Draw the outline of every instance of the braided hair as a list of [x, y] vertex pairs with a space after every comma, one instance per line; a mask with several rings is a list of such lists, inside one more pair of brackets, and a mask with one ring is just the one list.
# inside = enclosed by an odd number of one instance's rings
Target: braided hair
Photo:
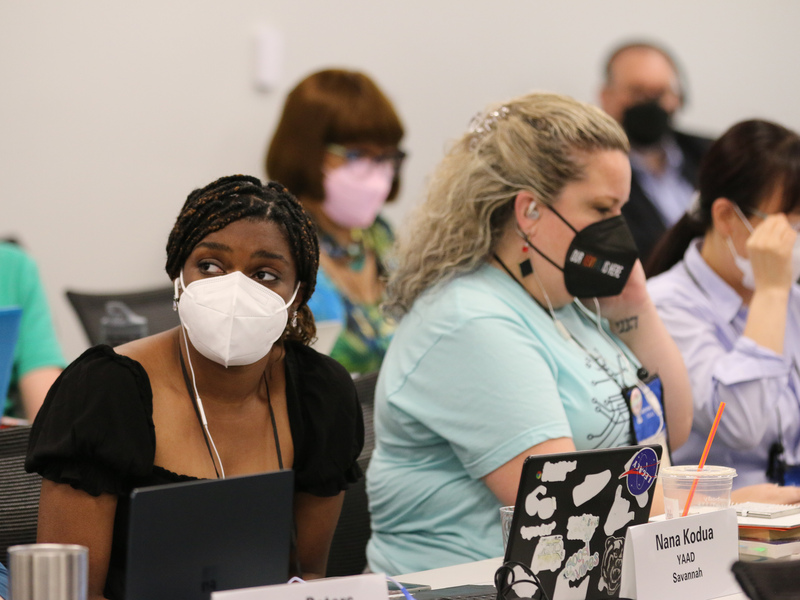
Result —
[[303, 285], [303, 296], [297, 312], [296, 326], [290, 318], [282, 339], [292, 339], [308, 345], [314, 339], [316, 332], [313, 315], [306, 303], [314, 291], [319, 261], [319, 249], [315, 226], [296, 198], [283, 186], [276, 182], [268, 182], [265, 186], [258, 178], [242, 175], [234, 175], [219, 179], [201, 189], [195, 190], [189, 194], [169, 236], [166, 248], [167, 257], [165, 270], [172, 281], [178, 277], [186, 261], [198, 243], [208, 235], [242, 219], [262, 220], [276, 223], [284, 233], [292, 254], [298, 281]]

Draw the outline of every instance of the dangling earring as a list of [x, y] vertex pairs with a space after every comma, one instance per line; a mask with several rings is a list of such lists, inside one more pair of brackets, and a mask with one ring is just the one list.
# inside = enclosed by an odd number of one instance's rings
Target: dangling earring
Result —
[[[531, 261], [529, 257], [527, 257], [519, 263], [520, 272], [523, 279], [528, 276], [533, 273], [533, 269]], [[522, 251], [527, 253], [529, 249], [529, 245], [526, 238], [526, 240], [523, 244]]]
[[[526, 257], [519, 265], [520, 271], [522, 278], [526, 278], [533, 273], [533, 267], [530, 258]], [[534, 200], [528, 206], [525, 212], [525, 216], [534, 220], [539, 219], [540, 215], [537, 204]], [[517, 231], [524, 241], [522, 251], [527, 253], [530, 247], [529, 239], [517, 224]]]
[[178, 302], [179, 298], [178, 289], [178, 279], [177, 277], [174, 281], [174, 288], [173, 301], [172, 305], [173, 311], [177, 311], [178, 309]]
[[522, 278], [526, 278], [533, 273], [533, 267], [530, 258], [526, 258], [526, 259], [519, 263], [519, 267]]
[[293, 313], [292, 319], [291, 322], [292, 328], [295, 329], [297, 328], [297, 316], [298, 312], [296, 309]]

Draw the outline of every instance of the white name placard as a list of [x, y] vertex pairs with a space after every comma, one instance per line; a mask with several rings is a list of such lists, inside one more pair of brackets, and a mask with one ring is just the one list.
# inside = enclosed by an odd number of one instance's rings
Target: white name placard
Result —
[[643, 524], [628, 529], [624, 548], [620, 596], [650, 600], [705, 600], [742, 592], [731, 572], [731, 566], [738, 558], [738, 527], [735, 509], [731, 508], [712, 512]]
[[386, 600], [388, 596], [386, 577], [382, 574], [371, 574], [337, 578], [312, 580], [307, 582], [256, 587], [237, 590], [215, 592], [211, 593], [211, 600]]

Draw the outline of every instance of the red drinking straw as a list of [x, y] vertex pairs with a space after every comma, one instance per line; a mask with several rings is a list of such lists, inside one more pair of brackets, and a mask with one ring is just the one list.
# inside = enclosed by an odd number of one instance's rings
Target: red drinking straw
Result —
[[[713, 440], [723, 411], [725, 407], [725, 402], [721, 402], [720, 404], [701, 457], [698, 467], [698, 471], [702, 470], [704, 466]], [[696, 477], [693, 482], [689, 492], [682, 516], [687, 516], [699, 479], [699, 477]]]

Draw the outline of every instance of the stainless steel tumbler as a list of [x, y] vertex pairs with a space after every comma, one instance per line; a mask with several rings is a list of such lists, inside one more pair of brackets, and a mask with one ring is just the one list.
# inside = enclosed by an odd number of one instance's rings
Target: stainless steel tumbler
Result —
[[9, 569], [9, 588], [10, 600], [86, 600], [88, 580], [88, 548], [78, 545], [54, 544], [31, 544], [13, 546], [8, 549], [10, 562]]

